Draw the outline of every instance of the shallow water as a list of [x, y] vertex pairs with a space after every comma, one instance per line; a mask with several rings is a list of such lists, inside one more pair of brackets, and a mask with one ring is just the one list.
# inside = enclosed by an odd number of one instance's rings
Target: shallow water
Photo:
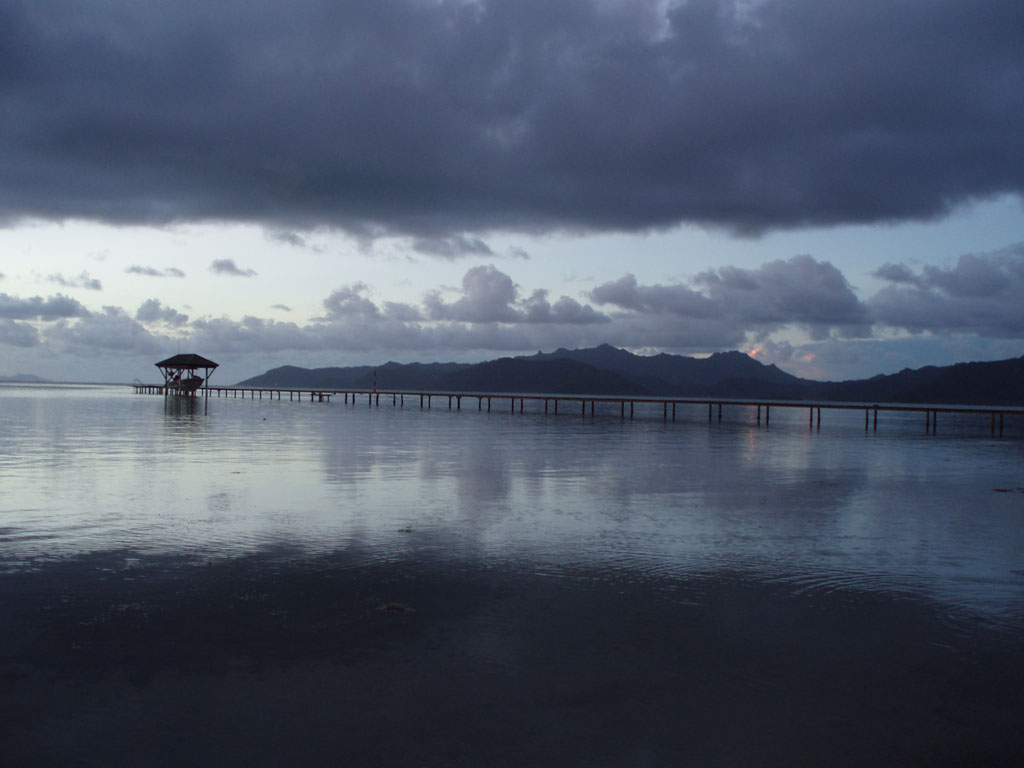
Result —
[[[458, 412], [437, 398], [429, 411], [410, 398], [404, 406], [227, 399], [189, 405], [110, 387], [0, 386], [0, 594], [11, 607], [0, 669], [8, 678], [11, 755], [39, 754], [104, 763], [114, 749], [132, 749], [152, 759], [210, 762], [230, 745], [258, 762], [272, 753], [240, 747], [262, 743], [258, 715], [238, 701], [260, 702], [277, 713], [285, 742], [304, 737], [312, 761], [344, 749], [377, 764], [535, 763], [676, 764], [683, 755], [706, 764], [786, 764], [799, 756], [842, 764], [909, 764], [943, 754], [1015, 760], [1020, 743], [989, 733], [1021, 703], [1020, 637], [1024, 624], [1024, 442], [1016, 430], [994, 440], [983, 417], [943, 418], [937, 435], [925, 435], [919, 415], [885, 414], [877, 432], [865, 432], [862, 414], [826, 414], [821, 429], [808, 429], [803, 412], [773, 413], [769, 428], [738, 407], [711, 425], [699, 407], [665, 424], [659, 406], [622, 421], [615, 406], [595, 417], [478, 411], [469, 397]], [[137, 722], [134, 731], [112, 735], [112, 726], [130, 708], [185, 720], [178, 726]], [[328, 708], [310, 721], [300, 689], [318, 679]], [[187, 720], [202, 737], [200, 751], [166, 751]], [[822, 736], [796, 736], [790, 719], [821, 719]], [[212, 725], [200, 730], [182, 710], [199, 707]], [[360, 726], [340, 732], [331, 711]], [[680, 737], [673, 713], [693, 719]], [[735, 726], [736, 712], [765, 725]], [[428, 719], [436, 728], [409, 727], [408, 718]], [[407, 736], [386, 736], [386, 727], [407, 728]], [[398, 739], [382, 749], [372, 736]]]

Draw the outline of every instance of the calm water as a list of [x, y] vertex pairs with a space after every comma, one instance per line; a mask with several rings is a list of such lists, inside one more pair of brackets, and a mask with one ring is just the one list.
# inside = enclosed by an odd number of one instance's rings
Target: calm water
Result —
[[[1004, 439], [990, 439], [986, 419], [940, 417], [939, 435], [925, 436], [923, 416], [882, 415], [877, 433], [865, 434], [862, 414], [824, 414], [821, 430], [808, 430], [805, 411], [774, 413], [768, 429], [739, 408], [714, 425], [698, 407], [665, 425], [659, 408], [622, 422], [616, 406], [596, 417], [477, 411], [472, 398], [457, 413], [436, 397], [433, 408], [379, 406], [212, 399], [205, 411], [117, 387], [0, 386], [0, 595], [10, 607], [0, 669], [11, 684], [5, 702], [11, 756], [103, 763], [126, 751], [157, 762], [303, 759], [319, 763], [346, 754], [365, 764], [680, 764], [785, 764], [797, 758], [881, 764], [1016, 762], [1021, 744], [989, 734], [1021, 704], [1020, 638], [1024, 627], [1024, 441], [1014, 423]], [[181, 728], [198, 738], [194, 751], [181, 751]], [[278, 753], [260, 739], [274, 721]], [[150, 713], [127, 730], [113, 726], [139, 712]], [[202, 726], [184, 713], [205, 710]]]

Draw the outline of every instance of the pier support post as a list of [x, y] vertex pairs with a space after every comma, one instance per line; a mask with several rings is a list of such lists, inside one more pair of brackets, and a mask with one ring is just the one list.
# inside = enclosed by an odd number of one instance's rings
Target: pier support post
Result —
[[720, 402], [718, 405], [718, 421], [721, 422], [722, 418], [722, 405]]
[[620, 404], [620, 418], [624, 420], [624, 411], [625, 401], [621, 401]]
[[821, 409], [819, 406], [817, 409], [817, 427], [820, 431], [821, 421]]
[[488, 412], [491, 412], [491, 398], [489, 397], [487, 398], [488, 402]]
[[593, 417], [595, 412], [595, 401], [591, 400], [591, 417]]
[[634, 416], [634, 404], [632, 401], [630, 404], [630, 419], [633, 420]]
[[585, 400], [581, 400], [581, 417], [585, 418], [586, 414], [586, 402]]
[[448, 397], [448, 409], [451, 410], [452, 404], [452, 397], [450, 394]]
[[456, 401], [457, 399], [457, 410], [461, 410], [461, 396], [457, 396]]
[[873, 418], [873, 431], [877, 433], [878, 414], [878, 410], [877, 405], [874, 409]]
[[757, 407], [757, 424], [760, 425], [761, 421], [761, 407], [760, 403]]
[[[545, 415], [547, 415], [549, 410], [549, 403], [548, 399], [545, 398], [544, 403], [544, 411]], [[993, 426], [994, 424], [994, 419], [993, 421]], [[993, 428], [994, 430], [994, 425]]]
[[420, 405], [421, 410], [423, 407], [423, 400], [424, 396], [421, 394], [419, 397]]
[[667, 422], [667, 416], [668, 404], [666, 400], [664, 403], [663, 401], [663, 422]]
[[766, 415], [765, 422], [766, 426], [768, 426], [770, 419], [770, 405], [766, 405]]
[[558, 413], [558, 401], [556, 398], [554, 401], [554, 414], [557, 415]]

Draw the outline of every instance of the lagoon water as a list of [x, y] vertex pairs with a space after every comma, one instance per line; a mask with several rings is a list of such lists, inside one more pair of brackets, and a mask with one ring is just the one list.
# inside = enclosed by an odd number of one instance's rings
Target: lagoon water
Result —
[[660, 407], [622, 421], [616, 406], [594, 417], [478, 410], [472, 397], [456, 412], [438, 397], [429, 411], [408, 397], [404, 408], [380, 405], [212, 398], [195, 404], [132, 393], [128, 387], [0, 385], [0, 760], [5, 764], [301, 764], [410, 765], [1019, 765], [1024, 757], [1017, 725], [1024, 708], [1024, 425], [1009, 421], [1003, 439], [990, 437], [984, 417], [940, 417], [937, 435], [926, 435], [922, 415], [884, 414], [877, 432], [865, 432], [862, 414], [824, 414], [821, 429], [808, 429], [804, 411], [775, 413], [769, 428], [738, 407], [711, 425], [700, 407], [664, 424]]

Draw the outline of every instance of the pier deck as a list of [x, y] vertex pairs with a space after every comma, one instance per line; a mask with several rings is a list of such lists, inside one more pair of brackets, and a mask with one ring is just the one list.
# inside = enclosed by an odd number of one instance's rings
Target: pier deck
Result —
[[[820, 428], [822, 411], [865, 411], [865, 429], [877, 431], [879, 412], [913, 412], [925, 415], [926, 433], [936, 433], [938, 414], [975, 414], [989, 419], [991, 435], [1003, 436], [1006, 417], [1024, 417], [1024, 408], [1003, 406], [959, 406], [823, 402], [750, 399], [645, 397], [519, 393], [448, 392], [351, 389], [323, 389], [217, 386], [199, 388], [196, 397], [214, 397], [282, 400], [286, 393], [290, 401], [330, 402], [332, 397], [342, 397], [346, 405], [365, 399], [369, 406], [379, 406], [382, 397], [396, 407], [405, 407], [407, 397], [421, 408], [431, 408], [435, 398], [447, 403], [447, 409], [461, 410], [462, 400], [475, 401], [478, 410], [491, 411], [496, 400], [507, 412], [524, 411], [525, 403], [543, 403], [544, 413], [559, 414], [560, 403], [564, 412], [575, 412], [583, 416], [594, 416], [598, 405], [618, 405], [621, 417], [633, 419], [638, 405], [662, 406], [663, 421], [675, 421], [678, 407], [707, 407], [707, 421], [722, 421], [723, 407], [756, 409], [756, 422], [770, 424], [771, 409], [807, 409], [809, 426]], [[136, 394], [165, 394], [164, 386], [137, 383], [132, 385]]]

